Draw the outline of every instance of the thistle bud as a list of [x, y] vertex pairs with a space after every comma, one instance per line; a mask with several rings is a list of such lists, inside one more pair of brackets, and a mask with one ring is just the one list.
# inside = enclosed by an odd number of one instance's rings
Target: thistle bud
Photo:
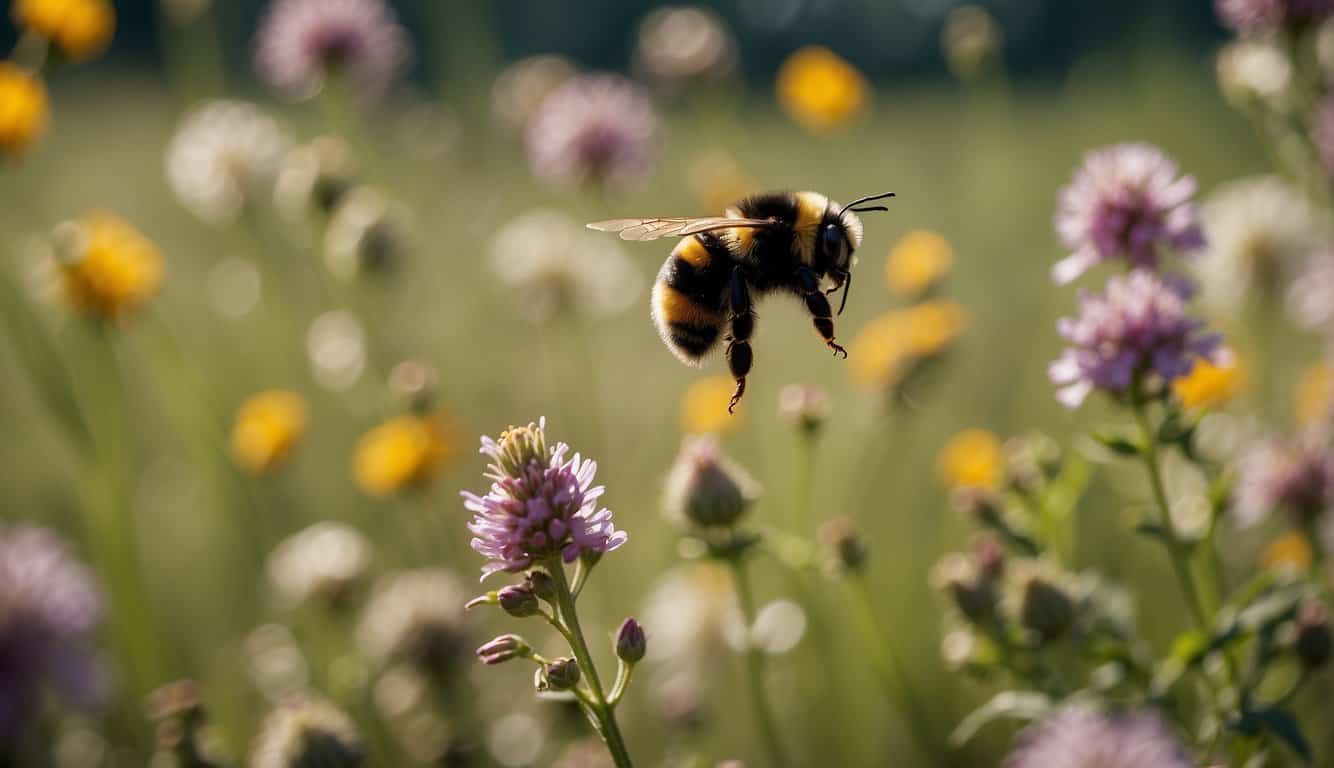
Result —
[[708, 528], [731, 527], [745, 513], [758, 494], [758, 486], [746, 472], [722, 454], [717, 438], [711, 434], [686, 438], [667, 480], [665, 506], [668, 516], [674, 520]]
[[828, 417], [830, 406], [827, 392], [822, 388], [810, 385], [791, 384], [786, 386], [781, 390], [779, 400], [779, 413], [791, 425], [804, 433], [812, 434], [818, 431]]
[[1057, 639], [1069, 629], [1074, 619], [1074, 603], [1069, 594], [1059, 585], [1040, 574], [1032, 574], [1023, 581], [1019, 609], [1019, 621], [1026, 628], [1036, 633], [1042, 643]]
[[1005, 550], [995, 537], [989, 536], [982, 536], [975, 541], [973, 557], [980, 575], [985, 580], [995, 582], [1003, 574], [1005, 563]]
[[346, 143], [335, 137], [323, 136], [289, 152], [284, 160], [275, 185], [275, 204], [285, 213], [294, 218], [312, 211], [330, 214], [355, 184], [356, 174], [351, 152]]
[[497, 602], [506, 613], [517, 618], [523, 618], [537, 615], [540, 610], [540, 605], [536, 596], [527, 584], [505, 586], [497, 592]]
[[363, 764], [366, 750], [353, 722], [346, 714], [326, 702], [315, 700], [293, 700], [273, 711], [265, 720], [256, 739], [251, 765], [255, 768], [298, 768], [302, 766], [320, 766], [330, 768], [354, 768]]
[[953, 491], [951, 495], [951, 503], [954, 508], [972, 518], [980, 525], [989, 527], [994, 526], [1002, 521], [1002, 515], [999, 501], [993, 493], [984, 489], [969, 487], [961, 487]]
[[430, 365], [418, 360], [407, 360], [396, 364], [389, 374], [389, 389], [397, 397], [408, 403], [414, 411], [423, 412], [430, 410], [435, 393], [436, 381], [436, 373]]
[[634, 664], [642, 660], [646, 652], [646, 636], [642, 626], [631, 616], [625, 620], [619, 629], [616, 640], [616, 654], [618, 658], [629, 664]]
[[535, 595], [539, 598], [550, 603], [556, 599], [556, 589], [555, 582], [549, 574], [540, 570], [534, 570], [528, 574], [527, 584]]
[[581, 675], [580, 669], [576, 660], [568, 657], [563, 657], [554, 660], [540, 669], [537, 686], [539, 690], [546, 690], [565, 691], [574, 688], [579, 682]]
[[980, 623], [994, 616], [998, 598], [992, 581], [982, 576], [976, 564], [960, 553], [951, 553], [940, 560], [933, 569], [931, 579], [934, 585], [948, 595], [961, 614], [970, 622]]
[[484, 664], [491, 665], [499, 664], [517, 658], [527, 658], [531, 656], [533, 650], [526, 641], [514, 634], [505, 634], [497, 637], [478, 648], [475, 653]]
[[840, 568], [849, 572], [859, 572], [865, 565], [867, 553], [864, 541], [852, 521], [845, 517], [830, 519], [822, 525], [819, 532], [820, 539], [832, 552]]
[[361, 275], [387, 273], [397, 267], [409, 250], [411, 238], [407, 216], [401, 205], [377, 189], [361, 186], [343, 196], [333, 214], [325, 236], [325, 261], [330, 271], [337, 277], [348, 279]]
[[1296, 618], [1297, 628], [1295, 647], [1296, 653], [1305, 665], [1311, 668], [1319, 667], [1327, 662], [1331, 654], [1331, 631], [1327, 609], [1321, 602], [1309, 598], [1300, 605]]

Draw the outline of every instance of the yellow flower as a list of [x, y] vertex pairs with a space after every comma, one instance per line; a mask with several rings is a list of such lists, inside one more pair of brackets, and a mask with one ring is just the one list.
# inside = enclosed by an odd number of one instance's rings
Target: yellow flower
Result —
[[951, 489], [965, 488], [995, 490], [1000, 484], [1004, 467], [1004, 461], [1001, 441], [994, 433], [980, 429], [967, 429], [953, 436], [940, 451], [937, 458], [937, 466], [940, 476]]
[[1310, 570], [1313, 563], [1313, 549], [1306, 536], [1299, 531], [1290, 531], [1279, 536], [1268, 545], [1261, 558], [1261, 566], [1267, 570], [1288, 570], [1304, 573]]
[[718, 375], [700, 378], [691, 384], [681, 399], [680, 418], [683, 431], [688, 434], [722, 434], [734, 431], [741, 425], [743, 414], [743, 404], [738, 404], [735, 413], [728, 413], [728, 406], [735, 388], [735, 383], [730, 377]]
[[56, 43], [70, 60], [81, 61], [97, 56], [105, 49], [111, 38], [115, 25], [114, 11], [108, 0], [15, 0], [12, 13], [16, 24], [34, 32]]
[[928, 290], [949, 274], [953, 259], [953, 250], [949, 242], [934, 232], [923, 230], [915, 230], [904, 236], [891, 250], [886, 263], [886, 275], [890, 293], [895, 296], [903, 298], [915, 297]]
[[1304, 370], [1297, 384], [1294, 407], [1297, 424], [1304, 427], [1316, 425], [1330, 418], [1334, 409], [1334, 366], [1324, 362], [1313, 364]]
[[231, 448], [234, 460], [243, 468], [256, 473], [272, 470], [286, 459], [295, 443], [304, 433], [307, 421], [307, 405], [299, 394], [282, 390], [267, 390], [247, 398], [237, 410], [231, 437]]
[[0, 62], [0, 155], [18, 155], [27, 150], [45, 131], [49, 122], [49, 100], [44, 83], [23, 69], [9, 62]]
[[58, 226], [54, 235], [62, 296], [73, 309], [106, 320], [117, 320], [141, 306], [159, 290], [163, 272], [163, 254], [154, 243], [122, 218], [106, 213], [94, 212]]
[[1233, 399], [1241, 390], [1244, 383], [1244, 370], [1235, 357], [1228, 352], [1220, 356], [1216, 364], [1204, 359], [1197, 360], [1189, 374], [1176, 380], [1173, 385], [1174, 394], [1186, 409], [1209, 409], [1221, 407]]
[[871, 98], [870, 86], [864, 76], [851, 64], [827, 48], [809, 45], [793, 53], [784, 63], [778, 73], [776, 87], [779, 102], [792, 118], [809, 130], [816, 132], [826, 132], [847, 124], [864, 110]]
[[451, 431], [445, 418], [441, 414], [425, 415], [409, 414], [394, 418], [374, 428], [362, 436], [357, 444], [354, 461], [354, 473], [357, 484], [369, 495], [386, 496], [409, 486], [418, 486], [427, 483], [435, 474], [455, 454]]
[[849, 367], [854, 380], [867, 388], [876, 389], [896, 385], [911, 363], [939, 355], [946, 351], [968, 325], [968, 315], [964, 306], [948, 301], [927, 301], [909, 308], [885, 312], [872, 319], [853, 339], [849, 346]]

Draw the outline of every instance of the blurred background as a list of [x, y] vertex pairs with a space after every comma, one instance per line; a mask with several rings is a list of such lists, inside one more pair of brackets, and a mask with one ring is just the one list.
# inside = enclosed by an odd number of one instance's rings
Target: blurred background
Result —
[[[626, 614], [690, 647], [692, 675], [676, 675], [679, 658], [651, 656], [621, 711], [631, 749], [648, 765], [741, 758], [764, 765], [741, 695], [740, 670], [710, 612], [727, 585], [682, 557], [677, 529], [661, 514], [664, 479], [685, 434], [713, 432], [765, 490], [749, 521], [810, 538], [821, 520], [847, 515], [864, 530], [872, 601], [941, 735], [994, 691], [951, 673], [941, 659], [943, 603], [927, 583], [933, 561], [970, 541], [970, 523], [951, 509], [936, 454], [960, 429], [983, 428], [1004, 438], [1037, 429], [1062, 442], [1109, 415], [1093, 405], [1074, 415], [1057, 405], [1045, 369], [1061, 348], [1054, 321], [1076, 303], [1047, 276], [1064, 251], [1050, 226], [1057, 194], [1089, 149], [1125, 140], [1161, 145], [1208, 193], [1225, 180], [1265, 171], [1270, 161], [1245, 116], [1228, 105], [1216, 81], [1215, 56], [1225, 36], [1206, 0], [996, 0], [968, 6], [949, 0], [741, 0], [708, 4], [655, 45], [646, 22], [665, 6], [650, 1], [392, 2], [411, 57], [375, 97], [275, 87], [254, 60], [267, 3], [249, 0], [117, 2], [115, 36], [103, 58], [48, 69], [50, 126], [38, 144], [0, 169], [5, 322], [0, 339], [0, 491], [5, 519], [52, 527], [107, 583], [102, 629], [115, 694], [94, 715], [59, 707], [46, 734], [68, 765], [140, 765], [155, 743], [143, 696], [175, 678], [196, 680], [224, 751], [240, 762], [268, 704], [310, 686], [353, 713], [372, 740], [373, 765], [436, 764], [451, 738], [473, 745], [478, 764], [545, 765], [588, 732], [562, 705], [528, 700], [529, 669], [457, 661], [439, 702], [384, 672], [358, 624], [372, 599], [403, 569], [444, 568], [463, 598], [481, 591], [458, 491], [485, 489], [477, 437], [546, 416], [550, 435], [597, 459], [606, 502], [631, 540], [601, 563], [581, 603], [597, 652]], [[777, 297], [761, 304], [751, 384], [738, 416], [724, 414], [731, 385], [720, 357], [689, 370], [664, 349], [648, 317], [648, 290], [672, 242], [626, 243], [580, 230], [582, 221], [632, 215], [716, 215], [727, 201], [755, 190], [812, 189], [841, 200], [893, 190], [889, 213], [867, 213], [856, 283], [836, 329], [851, 358], [831, 359], [798, 303]], [[769, 690], [798, 764], [874, 765], [915, 748], [908, 723], [862, 666], [849, 606], [837, 584], [759, 557], [754, 574], [762, 604], [780, 600]], [[124, 219], [160, 251], [160, 291], [130, 310], [91, 322], [51, 297], [49, 264], [64, 242], [51, 231], [94, 210]], [[1099, 469], [1080, 512], [1072, 562], [1141, 588], [1140, 629], [1161, 646], [1183, 627], [1165, 559], [1124, 530], [1120, 490], [1143, 497], [1138, 475]], [[643, 158], [572, 173], [543, 154], [538, 102], [577, 72], [617, 72], [635, 90], [612, 110], [642, 124]], [[1295, 378], [1322, 350], [1317, 335], [1286, 331], [1241, 397], [1250, 411], [1290, 421]], [[779, 411], [779, 390], [792, 383], [822, 387], [830, 408], [813, 449], [809, 515], [800, 517], [805, 442]], [[321, 520], [350, 526], [352, 542], [311, 547], [299, 565], [273, 565], [278, 544]], [[937, 341], [907, 348], [879, 318], [933, 301]], [[514, 622], [477, 612], [445, 619], [464, 654]], [[998, 726], [958, 752], [959, 765], [994, 764], [1013, 732]], [[313, 608], [311, 579], [326, 573], [351, 596]], [[1252, 326], [1224, 313], [1215, 318], [1244, 355]], [[254, 102], [234, 113], [199, 114], [220, 98]], [[1240, 561], [1254, 560], [1257, 542], [1224, 543]], [[350, 213], [321, 200], [363, 191]], [[18, 29], [4, 26], [0, 43], [22, 53]], [[295, 400], [248, 401], [269, 389], [295, 394]], [[231, 142], [231, 164], [202, 156]]]

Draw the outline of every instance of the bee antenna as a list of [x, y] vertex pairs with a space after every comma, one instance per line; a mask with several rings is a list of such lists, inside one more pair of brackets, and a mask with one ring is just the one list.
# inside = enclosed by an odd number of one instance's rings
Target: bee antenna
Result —
[[850, 208], [850, 210], [861, 213], [877, 211], [886, 211], [890, 210], [885, 206], [866, 206], [868, 207]]
[[844, 273], [843, 294], [838, 312], [838, 316], [842, 314], [847, 302], [851, 279], [851, 271], [849, 270]]
[[888, 198], [896, 196], [894, 192], [889, 192], [876, 195], [871, 195], [859, 198], [848, 203], [840, 210], [839, 215], [861, 204], [874, 201]]

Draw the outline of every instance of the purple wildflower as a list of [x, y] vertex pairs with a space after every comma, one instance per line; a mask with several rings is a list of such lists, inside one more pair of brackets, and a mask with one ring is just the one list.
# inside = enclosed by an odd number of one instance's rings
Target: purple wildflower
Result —
[[37, 527], [22, 525], [0, 531], [0, 743], [6, 740], [23, 722], [39, 711], [42, 691], [52, 688], [76, 706], [93, 707], [104, 698], [107, 680], [92, 645], [92, 636], [102, 618], [102, 598], [90, 573], [53, 533]]
[[1334, 504], [1334, 455], [1310, 438], [1285, 441], [1271, 438], [1259, 441], [1244, 451], [1238, 464], [1238, 477], [1232, 512], [1237, 524], [1244, 527], [1259, 523], [1276, 511], [1288, 512], [1298, 523], [1309, 523]]
[[398, 24], [392, 8], [382, 0], [274, 0], [261, 24], [257, 36], [255, 63], [260, 74], [269, 84], [298, 98], [309, 98], [319, 91], [327, 75], [336, 74], [345, 78], [357, 94], [367, 100], [379, 98], [411, 60], [411, 42], [405, 30]]
[[656, 160], [659, 120], [649, 96], [643, 88], [620, 75], [594, 74], [570, 78], [544, 98], [530, 119], [526, 133], [526, 143], [530, 167], [535, 176], [558, 182], [595, 181], [624, 186], [650, 173]]
[[1101, 261], [1124, 259], [1133, 267], [1156, 268], [1166, 247], [1185, 252], [1200, 249], [1205, 242], [1192, 199], [1198, 186], [1192, 176], [1180, 176], [1177, 164], [1161, 150], [1148, 144], [1130, 143], [1116, 145], [1089, 153], [1071, 181], [1060, 193], [1055, 223], [1059, 236], [1072, 253], [1053, 267], [1052, 278], [1059, 284], [1070, 282]]
[[1187, 315], [1184, 293], [1147, 269], [1137, 269], [1128, 274], [1110, 278], [1103, 294], [1081, 294], [1079, 315], [1060, 319], [1058, 326], [1059, 334], [1072, 344], [1049, 368], [1049, 376], [1059, 388], [1058, 399], [1068, 408], [1077, 408], [1094, 388], [1118, 395], [1126, 394], [1141, 376], [1155, 374], [1166, 383], [1187, 375], [1198, 357], [1211, 357], [1221, 342], [1217, 335], [1200, 333], [1203, 323]]
[[1288, 23], [1317, 22], [1334, 13], [1334, 0], [1215, 0], [1215, 9], [1221, 23], [1234, 31], [1245, 34], [1260, 32]]
[[1194, 764], [1179, 740], [1156, 714], [1148, 711], [1119, 715], [1106, 715], [1084, 707], [1071, 706], [1058, 711], [1024, 730], [1016, 740], [1016, 745], [1003, 764], [1003, 768], [1141, 768], [1148, 765], [1157, 768], [1191, 768]]
[[624, 545], [628, 535], [613, 528], [611, 511], [596, 504], [605, 487], [592, 485], [597, 464], [576, 454], [568, 460], [569, 445], [562, 443], [547, 447], [544, 418], [538, 424], [506, 430], [498, 440], [483, 436], [481, 451], [492, 459], [485, 476], [493, 481], [489, 492], [484, 497], [464, 491], [465, 507], [476, 515], [467, 527], [475, 535], [470, 546], [491, 561], [482, 567], [483, 578], [497, 571], [518, 572], [549, 556], [558, 555], [569, 564], [585, 554], [601, 554]]

